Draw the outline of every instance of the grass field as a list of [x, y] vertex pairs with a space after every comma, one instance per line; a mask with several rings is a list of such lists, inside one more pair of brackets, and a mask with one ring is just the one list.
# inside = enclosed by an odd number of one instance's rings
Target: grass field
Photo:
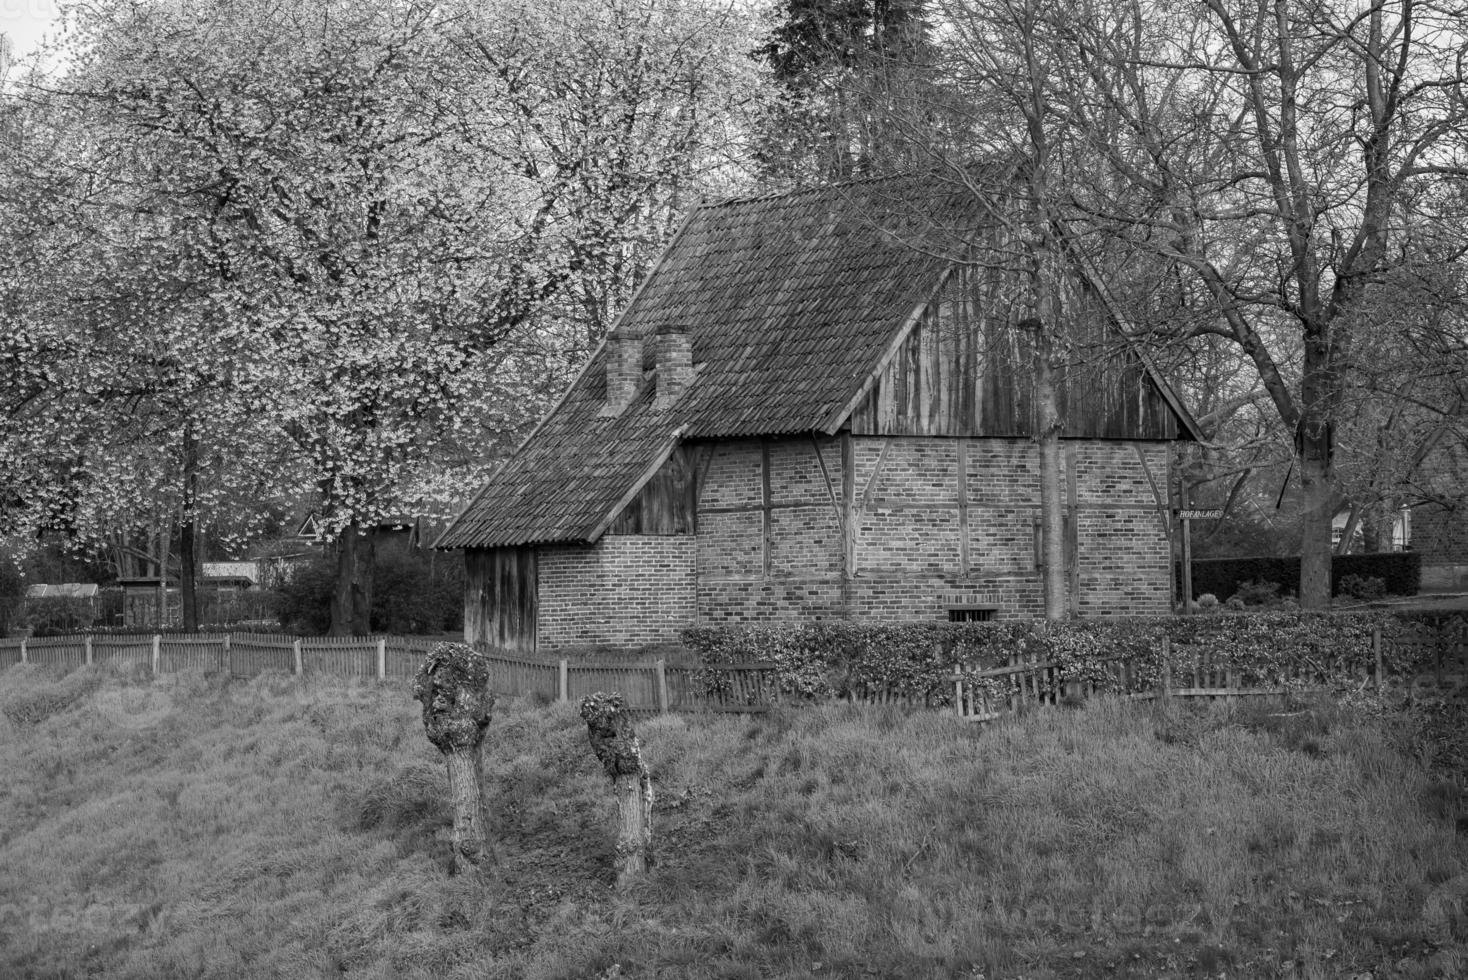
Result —
[[610, 792], [570, 706], [502, 703], [487, 741], [486, 772], [498, 863], [480, 878], [447, 876], [442, 766], [404, 689], [313, 685], [284, 677], [240, 683], [186, 675], [154, 684], [84, 670], [62, 677], [24, 665], [0, 676], [0, 977], [729, 977], [1045, 978], [1050, 977], [1460, 977], [1468, 973], [1468, 858], [1458, 773], [1411, 721], [1342, 707], [1155, 709], [1109, 701], [977, 727], [937, 715], [830, 706], [749, 718], [668, 716], [639, 724], [657, 783], [658, 864], [643, 887], [622, 896], [613, 892]]

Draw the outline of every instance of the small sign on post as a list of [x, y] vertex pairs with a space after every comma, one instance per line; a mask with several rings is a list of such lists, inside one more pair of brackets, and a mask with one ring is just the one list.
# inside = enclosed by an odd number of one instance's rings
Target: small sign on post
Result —
[[1182, 520], [1212, 520], [1221, 519], [1225, 512], [1221, 509], [1174, 509], [1174, 516]]

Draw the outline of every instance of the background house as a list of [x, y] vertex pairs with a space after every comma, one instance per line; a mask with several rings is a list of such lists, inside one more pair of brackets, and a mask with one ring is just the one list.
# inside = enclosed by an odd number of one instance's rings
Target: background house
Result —
[[[608, 337], [555, 408], [444, 533], [437, 546], [466, 550], [466, 639], [518, 650], [594, 645], [630, 646], [670, 640], [687, 624], [832, 617], [890, 620], [936, 620], [1040, 615], [1038, 453], [1032, 438], [1030, 350], [1019, 329], [1014, 277], [984, 260], [997, 241], [967, 193], [932, 180], [873, 181], [703, 206], [692, 213]], [[1079, 615], [1153, 614], [1171, 609], [1168, 527], [1169, 443], [1196, 437], [1196, 427], [1164, 381], [1077, 294], [1063, 392], [1068, 602]]]

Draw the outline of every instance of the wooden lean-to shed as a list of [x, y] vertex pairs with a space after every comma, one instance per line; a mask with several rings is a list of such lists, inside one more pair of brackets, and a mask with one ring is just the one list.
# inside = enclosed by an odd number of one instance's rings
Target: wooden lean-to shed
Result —
[[[437, 546], [464, 549], [467, 571], [466, 640], [521, 651], [595, 645], [630, 647], [670, 640], [687, 624], [748, 623], [784, 619], [938, 620], [1039, 615], [1042, 609], [1038, 540], [1038, 457], [1032, 431], [1031, 352], [1017, 322], [1026, 315], [1022, 279], [991, 259], [1003, 246], [966, 190], [934, 179], [901, 177], [704, 205], [688, 218], [608, 336], [555, 407], [443, 534]], [[1062, 394], [1069, 601], [1077, 615], [1149, 614], [1170, 608], [1167, 502], [1169, 443], [1196, 437], [1196, 426], [1162, 379], [1079, 294]]]

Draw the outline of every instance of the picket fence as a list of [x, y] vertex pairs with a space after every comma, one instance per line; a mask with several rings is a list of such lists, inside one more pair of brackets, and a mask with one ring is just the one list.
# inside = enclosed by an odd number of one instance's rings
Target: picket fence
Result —
[[[1243, 674], [1202, 654], [1162, 647], [1160, 676], [1147, 676], [1125, 655], [1102, 659], [1100, 675], [1083, 681], [1065, 677], [1060, 664], [1011, 655], [1005, 663], [976, 672], [954, 669], [951, 695], [866, 687], [847, 693], [849, 703], [933, 708], [943, 701], [962, 718], [981, 723], [1032, 707], [1059, 705], [1104, 691], [1133, 699], [1184, 698], [1233, 699], [1284, 694], [1346, 683], [1379, 688], [1391, 680], [1440, 697], [1468, 696], [1468, 624], [1456, 620], [1437, 629], [1406, 634], [1391, 641], [1396, 662], [1414, 664], [1410, 677], [1389, 678], [1380, 631], [1373, 634], [1370, 654], [1353, 677], [1326, 677], [1297, 668], [1267, 677]], [[154, 675], [186, 670], [205, 670], [247, 679], [271, 671], [310, 677], [407, 681], [437, 640], [392, 636], [356, 637], [297, 637], [274, 634], [212, 633], [144, 635], [91, 634], [40, 638], [0, 638], [0, 670], [23, 662], [71, 670], [88, 664], [148, 667]], [[692, 667], [665, 663], [604, 663], [519, 659], [490, 650], [491, 689], [502, 695], [526, 695], [549, 701], [570, 701], [598, 691], [620, 691], [630, 708], [641, 713], [686, 710], [762, 712], [783, 701], [775, 664], [761, 661]]]
[[[91, 634], [33, 638], [0, 638], [0, 670], [23, 662], [69, 670], [87, 665], [144, 666], [156, 675], [186, 670], [221, 672], [237, 678], [250, 678], [272, 670], [297, 676], [408, 681], [437, 640], [392, 636], [350, 637], [298, 637], [274, 634], [210, 633], [145, 635]], [[490, 651], [491, 688], [498, 694], [566, 701], [599, 691], [619, 691], [632, 709], [642, 711], [667, 711], [703, 707], [721, 708], [721, 703], [698, 704], [695, 668], [669, 665], [665, 662], [601, 664], [566, 660], [542, 661], [513, 658]]]

